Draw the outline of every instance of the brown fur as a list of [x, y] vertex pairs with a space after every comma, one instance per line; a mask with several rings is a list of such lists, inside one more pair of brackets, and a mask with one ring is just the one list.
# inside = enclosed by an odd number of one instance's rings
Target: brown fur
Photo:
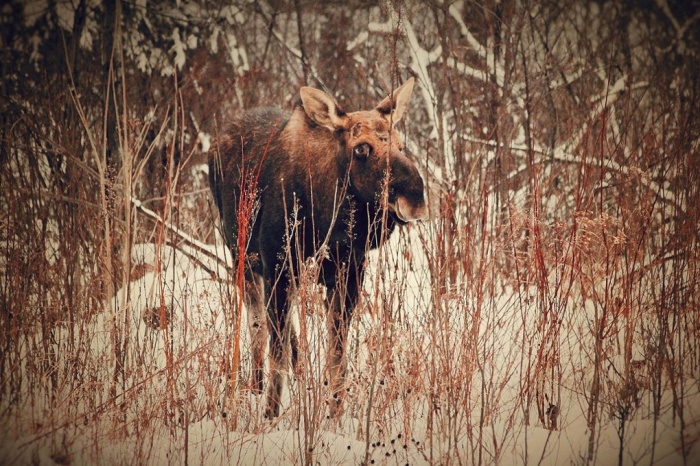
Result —
[[[221, 215], [224, 237], [234, 257], [245, 251], [245, 295], [253, 341], [253, 389], [261, 391], [263, 383], [264, 348], [269, 333], [270, 347], [270, 381], [267, 416], [278, 416], [283, 377], [288, 366], [290, 334], [287, 324], [290, 286], [299, 272], [299, 264], [309, 257], [316, 257], [321, 267], [318, 281], [327, 287], [329, 342], [327, 369], [332, 392], [331, 415], [339, 415], [344, 389], [345, 367], [344, 351], [348, 327], [361, 290], [365, 254], [368, 248], [378, 247], [384, 232], [391, 233], [396, 225], [427, 217], [421, 177], [408, 156], [393, 126], [405, 112], [413, 85], [412, 78], [382, 101], [376, 109], [345, 114], [330, 96], [315, 89], [301, 88], [302, 106], [297, 106], [288, 118], [277, 109], [255, 109], [238, 118], [210, 155], [209, 165], [211, 189]], [[246, 208], [253, 197], [259, 207], [250, 219], [244, 251], [239, 246], [238, 236], [244, 226]]]

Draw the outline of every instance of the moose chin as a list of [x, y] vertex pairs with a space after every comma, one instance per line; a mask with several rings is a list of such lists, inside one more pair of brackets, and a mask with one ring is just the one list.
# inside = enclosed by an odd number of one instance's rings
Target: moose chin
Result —
[[287, 327], [291, 292], [301, 264], [309, 257], [316, 258], [319, 264], [318, 283], [325, 286], [328, 317], [328, 344], [326, 373], [328, 378], [330, 415], [336, 417], [342, 412], [346, 371], [345, 349], [348, 330], [363, 282], [365, 256], [370, 249], [377, 248], [396, 226], [428, 218], [423, 180], [394, 127], [406, 113], [415, 81], [412, 77], [370, 110], [345, 113], [331, 96], [317, 89], [302, 86], [299, 103], [289, 116], [277, 108], [255, 108], [238, 117], [209, 152], [209, 185], [221, 217], [223, 235], [235, 261], [243, 254], [244, 293], [252, 344], [252, 388], [262, 393], [266, 350], [269, 343], [269, 374], [266, 417], [273, 418], [279, 415], [282, 386], [295, 349], [289, 346], [294, 337]]

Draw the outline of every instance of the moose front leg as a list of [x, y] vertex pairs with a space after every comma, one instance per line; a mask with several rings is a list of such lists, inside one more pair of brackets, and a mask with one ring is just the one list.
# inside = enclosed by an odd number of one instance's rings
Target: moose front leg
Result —
[[245, 279], [245, 297], [247, 310], [249, 331], [251, 336], [252, 356], [252, 370], [251, 385], [254, 393], [262, 393], [263, 389], [264, 368], [265, 358], [268, 342], [268, 336], [267, 315], [265, 308], [263, 297], [262, 277], [247, 269]]
[[272, 419], [279, 416], [282, 390], [286, 378], [290, 357], [290, 346], [289, 342], [290, 332], [286, 329], [288, 313], [288, 300], [287, 291], [288, 283], [280, 277], [279, 281], [272, 286], [266, 281], [266, 295], [271, 297], [267, 306], [270, 342], [270, 380], [267, 397], [267, 407], [265, 413], [265, 418]]
[[328, 331], [327, 372], [331, 394], [329, 402], [329, 413], [332, 418], [338, 418], [343, 413], [343, 402], [346, 391], [346, 378], [347, 370], [346, 349], [348, 332], [352, 317], [353, 310], [357, 302], [361, 274], [349, 274], [348, 281], [340, 281], [341, 285], [337, 285], [330, 290], [327, 298], [328, 314]]

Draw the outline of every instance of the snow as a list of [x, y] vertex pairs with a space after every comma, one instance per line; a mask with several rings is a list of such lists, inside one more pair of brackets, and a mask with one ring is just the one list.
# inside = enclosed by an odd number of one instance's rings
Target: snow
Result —
[[[19, 464], [58, 464], [64, 454], [75, 464], [105, 463], [194, 464], [301, 464], [307, 451], [316, 464], [427, 464], [461, 461], [471, 463], [481, 441], [484, 464], [578, 464], [585, 458], [589, 439], [584, 398], [574, 390], [577, 374], [570, 374], [562, 380], [558, 431], [527, 425], [517, 414], [521, 384], [517, 362], [522, 353], [523, 331], [536, 325], [539, 314], [518, 306], [518, 292], [505, 286], [499, 298], [479, 305], [468, 295], [434, 296], [430, 286], [429, 259], [420, 243], [428, 228], [412, 227], [392, 236], [385, 248], [371, 253], [362, 304], [353, 323], [349, 345], [350, 390], [345, 413], [339, 420], [326, 419], [322, 378], [325, 325], [322, 312], [307, 312], [302, 326], [308, 349], [302, 357], [310, 372], [291, 375], [283, 395], [283, 415], [271, 423], [263, 418], [264, 398], [243, 390], [226, 396], [227, 379], [220, 368], [229, 347], [234, 320], [228, 310], [233, 299], [230, 285], [214, 278], [181, 253], [168, 246], [134, 245], [132, 261], [143, 266], [144, 274], [116, 294], [108, 312], [99, 314], [82, 330], [92, 336], [86, 349], [96, 378], [109, 375], [104, 362], [111, 360], [114, 319], [127, 325], [131, 348], [125, 364], [132, 369], [114, 403], [105, 383], [94, 385], [98, 407], [68, 402], [77, 393], [58, 393], [65, 402], [51, 408], [67, 412], [52, 417], [74, 421], [36, 427], [44, 406], [38, 405], [15, 424], [1, 429], [7, 440], [0, 449], [0, 462]], [[667, 389], [662, 398], [660, 418], [655, 427], [650, 405], [651, 393], [646, 394], [625, 427], [624, 464], [648, 460], [652, 443], [657, 464], [681, 464], [679, 425], [669, 414], [673, 396]], [[595, 464], [618, 464], [619, 442], [616, 418], [599, 418]], [[250, 368], [246, 315], [241, 314], [241, 387], [245, 385]], [[571, 361], [585, 372], [585, 360], [565, 335], [561, 335], [561, 361]], [[687, 380], [685, 412], [698, 416], [700, 411], [697, 381]], [[473, 324], [477, 324], [478, 350], [464, 343]], [[162, 330], [156, 321], [161, 317], [161, 303], [171, 319]], [[476, 351], [484, 358], [477, 371], [468, 371]], [[687, 438], [697, 440], [698, 423], [688, 422]], [[590, 315], [584, 311], [573, 318], [585, 329]], [[438, 387], [455, 380], [452, 398]], [[700, 447], [690, 449], [690, 460], [700, 460]], [[389, 312], [396, 318], [390, 328], [382, 316]], [[214, 258], [197, 257], [216, 270]], [[559, 315], [569, 315], [572, 309], [562, 308]], [[119, 426], [131, 435], [118, 435]], [[94, 416], [102, 410], [113, 415]], [[377, 357], [382, 354], [392, 355], [386, 360]]]
[[235, 71], [241, 76], [249, 69], [247, 54], [245, 49], [243, 46], [239, 45], [236, 36], [232, 33], [226, 33], [225, 35], [228, 45], [229, 56]]
[[175, 65], [178, 70], [182, 70], [185, 63], [186, 56], [185, 51], [187, 47], [185, 43], [182, 42], [180, 35], [179, 28], [175, 27], [173, 30], [171, 37], [173, 41], [173, 45], [170, 51], [175, 55], [174, 62]]
[[45, 12], [48, 7], [48, 0], [31, 0], [23, 3], [23, 7], [24, 23], [26, 27], [30, 27], [34, 26], [39, 19], [44, 16]]
[[58, 19], [58, 25], [63, 29], [67, 31], [71, 32], [74, 26], [75, 9], [72, 4], [72, 2], [56, 2], [56, 12]]

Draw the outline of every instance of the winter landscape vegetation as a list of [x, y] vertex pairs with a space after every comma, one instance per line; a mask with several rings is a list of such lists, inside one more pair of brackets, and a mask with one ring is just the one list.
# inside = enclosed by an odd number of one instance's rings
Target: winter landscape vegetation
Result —
[[[375, 1], [367, 0], [115, 0], [9, 0], [0, 9], [0, 464], [128, 464], [695, 465], [700, 457], [700, 2], [663, 0], [467, 0]], [[412, 76], [416, 83], [407, 113], [397, 126], [405, 146], [423, 177], [430, 218], [398, 229], [368, 256], [361, 297], [349, 330], [347, 392], [343, 414], [329, 417], [325, 364], [326, 317], [323, 288], [315, 284], [316, 262], [305, 261], [294, 287], [293, 320], [299, 351], [297, 367], [289, 370], [278, 418], [265, 419], [265, 397], [251, 391], [251, 340], [231, 256], [222, 239], [219, 218], [208, 185], [207, 153], [235, 115], [261, 105], [291, 110], [303, 85], [325, 90], [347, 111], [370, 108]]]

